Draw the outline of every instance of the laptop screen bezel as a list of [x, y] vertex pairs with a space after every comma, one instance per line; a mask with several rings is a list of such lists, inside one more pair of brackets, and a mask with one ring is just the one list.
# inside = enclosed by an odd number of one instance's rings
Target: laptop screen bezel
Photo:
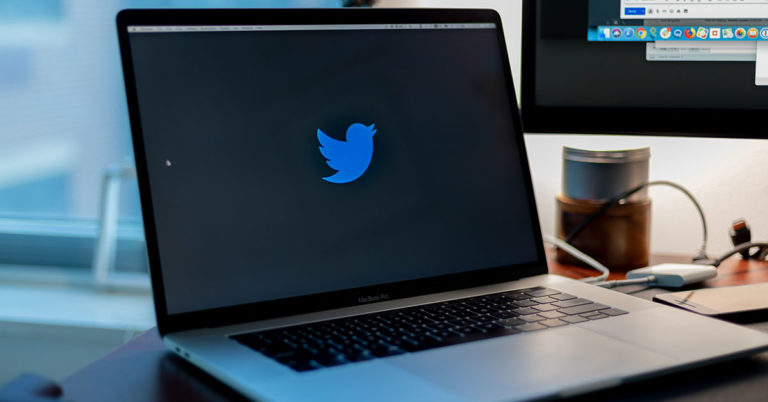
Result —
[[[227, 325], [351, 306], [360, 304], [359, 298], [367, 295], [386, 294], [389, 300], [510, 281], [525, 277], [548, 273], [525, 147], [509, 62], [499, 16], [494, 10], [449, 9], [243, 9], [205, 10], [153, 10], [122, 10], [116, 17], [136, 166], [157, 323], [160, 334], [205, 327]], [[506, 78], [507, 91], [512, 109], [515, 142], [520, 151], [521, 170], [524, 176], [523, 180], [528, 197], [532, 228], [536, 246], [536, 260], [528, 263], [497, 267], [422, 279], [411, 280], [255, 303], [174, 314], [168, 313], [147, 164], [138, 105], [138, 99], [133, 69], [128, 27], [177, 25], [312, 25], [335, 24], [415, 24], [419, 23], [492, 23], [496, 25], [500, 54]]]

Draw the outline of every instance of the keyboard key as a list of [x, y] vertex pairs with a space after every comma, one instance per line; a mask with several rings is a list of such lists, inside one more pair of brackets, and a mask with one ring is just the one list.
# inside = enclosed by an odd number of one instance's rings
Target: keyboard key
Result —
[[516, 329], [525, 332], [533, 331], [537, 330], [546, 329], [547, 327], [538, 323], [530, 323], [522, 325], [516, 327]]
[[531, 308], [541, 311], [548, 311], [557, 310], [559, 307], [552, 304], [542, 304], [534, 306]]
[[349, 362], [355, 362], [373, 359], [375, 356], [371, 354], [371, 352], [367, 350], [350, 350], [345, 352], [345, 356]]
[[466, 335], [464, 336], [469, 335], [480, 332], [484, 332], [481, 329], [475, 326], [467, 326], [469, 327], [457, 328], [456, 328], [451, 331], [462, 333], [460, 334]]
[[448, 324], [455, 328], [467, 327], [475, 323], [471, 321], [463, 319], [453, 319], [455, 320], [450, 320], [446, 322]]
[[521, 292], [518, 293], [510, 294], [505, 297], [509, 298], [512, 301], [522, 300], [526, 300], [531, 298], [532, 296], [529, 295]]
[[505, 297], [508, 297], [513, 298], [518, 296], [519, 295], [525, 295], [527, 299], [528, 298], [530, 297], [526, 295], [525, 294], [526, 289], [517, 289], [519, 290], [514, 290], [501, 293], [499, 294]]
[[454, 310], [454, 311], [448, 314], [449, 315], [459, 319], [464, 318], [470, 317], [471, 316], [476, 315], [475, 313], [465, 310]]
[[514, 327], [516, 326], [525, 324], [527, 322], [520, 319], [514, 318], [510, 318], [508, 319], [504, 319], [496, 321], [496, 324], [500, 326], [509, 327]]
[[[495, 327], [497, 328], [490, 329], [489, 328], [488, 333], [494, 336], [503, 336], [516, 334], [520, 333], [520, 331], [514, 328], [495, 325], [496, 324], [491, 324], [496, 326]], [[520, 324], [523, 325], [525, 324]]]
[[602, 314], [602, 313], [603, 312], [595, 310], [597, 311], [586, 312], [588, 313], [578, 314], [582, 317], [588, 318], [590, 316]]
[[425, 349], [426, 345], [423, 345], [414, 339], [408, 336], [404, 336], [398, 339], [394, 339], [390, 344], [394, 346], [398, 347], [405, 351], [413, 352]]
[[456, 333], [447, 331], [439, 331], [431, 332], [429, 333], [436, 337], [441, 339], [445, 339], [450, 338], [456, 336]]
[[585, 304], [573, 307], [563, 308], [559, 310], [562, 314], [571, 315], [580, 314], [597, 310], [606, 309], [610, 307], [601, 304], [595, 303], [588, 303], [590, 304]]
[[548, 326], [546, 327], [556, 327], [566, 325], [568, 324], [568, 322], [558, 319], [546, 319], [548, 320], [543, 320], [538, 323]]
[[292, 345], [285, 341], [280, 342], [276, 342], [266, 347], [266, 349], [260, 350], [264, 353], [268, 355], [277, 355], [289, 351], [293, 351], [297, 349], [297, 345]]
[[471, 299], [463, 303], [468, 308], [483, 308], [488, 307], [488, 304], [479, 300]]
[[538, 289], [525, 291], [525, 293], [531, 296], [536, 297], [549, 296], [561, 293], [552, 289], [542, 288]]
[[564, 317], [566, 315], [556, 311], [545, 311], [538, 314], [546, 318], [553, 319]]
[[596, 315], [591, 315], [587, 317], [589, 320], [596, 320], [610, 317], [609, 315], [603, 314], [594, 314]]
[[572, 316], [565, 316], [561, 318], [561, 319], [570, 323], [576, 323], [588, 321], [588, 319], [576, 315]]
[[592, 303], [590, 300], [578, 298], [573, 298], [564, 301], [554, 302], [553, 304], [559, 307], [565, 308], [584, 304]]
[[539, 312], [540, 311], [529, 307], [524, 307], [526, 308], [519, 308], [511, 310], [514, 313], [518, 315], [522, 315], [535, 314]]
[[537, 314], [530, 314], [532, 315], [528, 315], [520, 316], [519, 319], [528, 322], [534, 322], [542, 320], [546, 319], [545, 318]]
[[616, 316], [625, 314], [629, 314], [626, 311], [614, 308], [604, 310], [600, 310], [600, 312], [606, 314], [610, 316]]
[[494, 306], [502, 304], [505, 304], [508, 300], [507, 298], [500, 294], [490, 296], [482, 298], [483, 302], [490, 306]]
[[441, 314], [434, 315], [431, 317], [434, 321], [439, 322], [443, 322], [451, 319], [455, 319], [455, 317], [448, 315], [450, 314], [444, 313], [439, 313]]
[[315, 360], [322, 365], [328, 367], [336, 366], [348, 363], [349, 361], [347, 360], [345, 355], [337, 353], [327, 353], [316, 356]]
[[533, 301], [537, 303], [543, 304], [544, 303], [550, 303], [557, 302], [558, 300], [548, 296], [543, 296], [545, 297], [538, 297], [531, 299]]
[[497, 320], [497, 318], [490, 315], [482, 315], [478, 316], [470, 317], [469, 320], [472, 321], [479, 323], [487, 323], [492, 322]]
[[550, 297], [557, 300], [562, 301], [577, 298], [574, 296], [569, 294], [563, 293], [560, 294], [549, 296]]
[[371, 348], [371, 352], [374, 356], [379, 357], [384, 357], [396, 355], [401, 354], [406, 352], [398, 347], [394, 345], [389, 344], [385, 342], [382, 342], [377, 345], [375, 345]]
[[452, 325], [445, 323], [434, 323], [432, 324], [427, 324], [426, 327], [428, 330], [435, 331], [444, 331], [454, 327]]
[[499, 311], [501, 312], [491, 313], [490, 316], [500, 319], [512, 318], [518, 316], [518, 314], [516, 314], [510, 311]]
[[482, 324], [477, 324], [474, 326], [483, 332], [490, 332], [498, 329], [500, 327], [499, 326], [493, 323], [480, 323]]
[[516, 300], [518, 301], [514, 301], [513, 304], [519, 307], [530, 307], [539, 304], [531, 300]]

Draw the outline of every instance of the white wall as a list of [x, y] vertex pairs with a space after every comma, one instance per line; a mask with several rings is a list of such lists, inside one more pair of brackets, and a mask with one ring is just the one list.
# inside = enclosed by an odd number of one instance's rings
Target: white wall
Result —
[[[719, 139], [568, 135], [526, 135], [525, 139], [531, 167], [539, 214], [544, 233], [552, 234], [554, 230], [555, 203], [554, 198], [561, 189], [561, 154], [563, 145], [591, 149], [623, 149], [651, 146], [650, 180], [672, 180], [688, 188], [698, 198], [708, 220], [709, 236], [708, 249], [711, 256], [727, 251], [731, 247], [727, 232], [732, 220], [742, 217], [746, 218], [752, 229], [753, 239], [768, 241], [768, 141]], [[656, 187], [648, 190], [653, 201], [651, 253], [692, 254], [700, 243], [701, 231], [697, 213], [685, 196], [672, 188]], [[378, 0], [379, 7], [465, 7], [494, 8], [501, 13], [515, 86], [519, 88], [520, 78], [521, 0]]]

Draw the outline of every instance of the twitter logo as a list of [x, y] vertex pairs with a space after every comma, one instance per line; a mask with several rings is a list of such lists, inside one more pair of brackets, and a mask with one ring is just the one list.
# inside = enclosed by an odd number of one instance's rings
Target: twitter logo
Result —
[[368, 126], [358, 123], [354, 123], [347, 128], [346, 135], [346, 141], [337, 140], [326, 135], [322, 130], [318, 129], [317, 134], [320, 145], [320, 152], [326, 159], [327, 165], [338, 172], [322, 179], [334, 183], [347, 183], [355, 180], [365, 173], [371, 162], [373, 151], [373, 136], [377, 131], [372, 124]]

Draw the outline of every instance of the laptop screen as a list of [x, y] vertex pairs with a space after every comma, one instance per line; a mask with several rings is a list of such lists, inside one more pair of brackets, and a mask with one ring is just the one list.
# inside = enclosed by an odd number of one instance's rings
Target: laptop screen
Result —
[[168, 314], [175, 314], [536, 262], [538, 234], [527, 177], [517, 132], [497, 29], [493, 23], [429, 24], [128, 26], [128, 34], [155, 232]]

